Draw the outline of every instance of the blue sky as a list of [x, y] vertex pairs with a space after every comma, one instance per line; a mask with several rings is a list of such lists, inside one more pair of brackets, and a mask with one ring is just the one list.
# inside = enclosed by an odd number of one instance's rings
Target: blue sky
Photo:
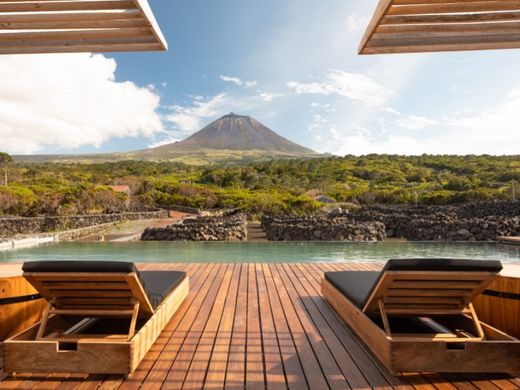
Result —
[[340, 154], [394, 153], [403, 154], [441, 153], [452, 154], [519, 154], [520, 148], [520, 50], [373, 56], [357, 56], [357, 48], [377, 0], [329, 0], [321, 3], [314, 0], [212, 1], [187, 1], [149, 0], [169, 45], [167, 53], [131, 53], [98, 55], [10, 56], [0, 58], [0, 72], [7, 77], [0, 78], [0, 136], [4, 141], [0, 148], [12, 153], [81, 153], [140, 149], [184, 138], [213, 120], [231, 111], [253, 116], [285, 137], [321, 152]]

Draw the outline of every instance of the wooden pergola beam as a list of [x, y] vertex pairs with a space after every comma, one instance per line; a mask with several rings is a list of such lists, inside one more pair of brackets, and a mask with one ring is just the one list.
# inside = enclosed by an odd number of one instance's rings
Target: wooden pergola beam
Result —
[[140, 51], [151, 50], [158, 51], [167, 50], [167, 43], [146, 0], [8, 0], [0, 0], [0, 54], [49, 53], [129, 51]]
[[448, 51], [503, 49], [520, 48], [520, 1], [514, 0], [380, 0], [377, 8], [359, 47], [359, 54], [404, 53]]

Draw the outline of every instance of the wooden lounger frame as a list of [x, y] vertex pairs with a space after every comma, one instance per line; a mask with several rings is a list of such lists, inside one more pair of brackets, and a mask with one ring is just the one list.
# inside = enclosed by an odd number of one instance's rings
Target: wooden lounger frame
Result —
[[[54, 315], [82, 316], [87, 318], [92, 317], [96, 318], [109, 317], [131, 317], [128, 335], [128, 340], [134, 336], [136, 324], [139, 315], [149, 317], [153, 314], [154, 310], [136, 274], [137, 273], [76, 273], [71, 277], [71, 273], [46, 273], [25, 273], [24, 276], [40, 293], [48, 302], [36, 338], [38, 340], [44, 337], [49, 316]], [[75, 336], [68, 335], [68, 340], [80, 340], [83, 336], [75, 329], [70, 329], [68, 333], [74, 333]]]
[[[9, 373], [24, 372], [39, 372], [50, 373], [54, 372], [108, 374], [129, 374], [133, 372], [188, 294], [189, 288], [188, 276], [170, 293], [158, 307], [154, 309], [136, 273], [53, 273], [24, 273], [25, 278], [49, 301], [41, 322], [5, 341], [5, 371]], [[129, 318], [129, 329], [127, 334], [84, 334], [82, 330], [101, 318]], [[53, 328], [67, 329], [57, 333]], [[137, 330], [138, 319], [142, 323]]]
[[[352, 328], [386, 367], [395, 374], [402, 372], [480, 372], [484, 370], [491, 372], [520, 373], [520, 341], [480, 321], [471, 303], [495, 278], [496, 274], [488, 272], [403, 271], [386, 271], [377, 284], [364, 306], [360, 309], [326, 279], [322, 279], [322, 293], [341, 318]], [[425, 321], [430, 321], [447, 332], [420, 334], [397, 333], [390, 328], [391, 317], [406, 317], [421, 318]], [[461, 329], [447, 329], [443, 321], [458, 323]], [[373, 319], [380, 318], [383, 324], [382, 328]]]
[[[403, 316], [422, 317], [436, 315], [453, 315], [464, 314], [472, 319], [477, 334], [474, 338], [463, 334], [459, 337], [451, 334], [439, 333], [433, 337], [437, 340], [461, 341], [476, 340], [482, 340], [484, 335], [480, 322], [471, 302], [477, 296], [495, 279], [496, 274], [487, 272], [465, 272], [459, 273], [440, 271], [424, 271], [420, 272], [400, 271], [386, 271], [378, 283], [376, 287], [364, 306], [363, 311], [369, 315], [379, 315], [383, 322], [386, 333], [392, 336], [388, 316]], [[418, 335], [415, 337], [432, 337], [429, 335]]]

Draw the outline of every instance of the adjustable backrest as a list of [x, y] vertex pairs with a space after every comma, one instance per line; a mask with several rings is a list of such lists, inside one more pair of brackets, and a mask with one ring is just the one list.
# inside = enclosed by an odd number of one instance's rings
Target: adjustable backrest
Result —
[[477, 296], [492, 283], [496, 276], [503, 268], [499, 261], [437, 259], [408, 259], [406, 260], [390, 260], [385, 266], [367, 299], [364, 305], [363, 311], [368, 314], [380, 313], [380, 303], [383, 302], [386, 313], [390, 315], [426, 315], [461, 314], [473, 300]]
[[66, 310], [98, 310], [102, 311], [119, 310], [132, 310], [137, 300], [139, 303], [139, 310], [141, 314], [152, 315], [154, 311], [144, 287], [139, 278], [139, 273], [133, 263], [113, 262], [77, 262], [73, 261], [67, 262], [60, 261], [56, 262], [28, 262], [23, 265], [24, 276], [45, 299], [52, 303], [55, 308]]

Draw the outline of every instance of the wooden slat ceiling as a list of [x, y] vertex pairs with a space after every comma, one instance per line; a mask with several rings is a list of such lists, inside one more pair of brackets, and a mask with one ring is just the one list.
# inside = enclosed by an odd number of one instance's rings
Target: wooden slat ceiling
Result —
[[144, 51], [158, 51], [167, 50], [167, 44], [152, 13], [147, 0], [0, 0], [0, 54], [51, 53], [78, 52]]
[[512, 0], [381, 0], [359, 47], [359, 54], [405, 53], [474, 50], [503, 49], [520, 48], [520, 1]]

